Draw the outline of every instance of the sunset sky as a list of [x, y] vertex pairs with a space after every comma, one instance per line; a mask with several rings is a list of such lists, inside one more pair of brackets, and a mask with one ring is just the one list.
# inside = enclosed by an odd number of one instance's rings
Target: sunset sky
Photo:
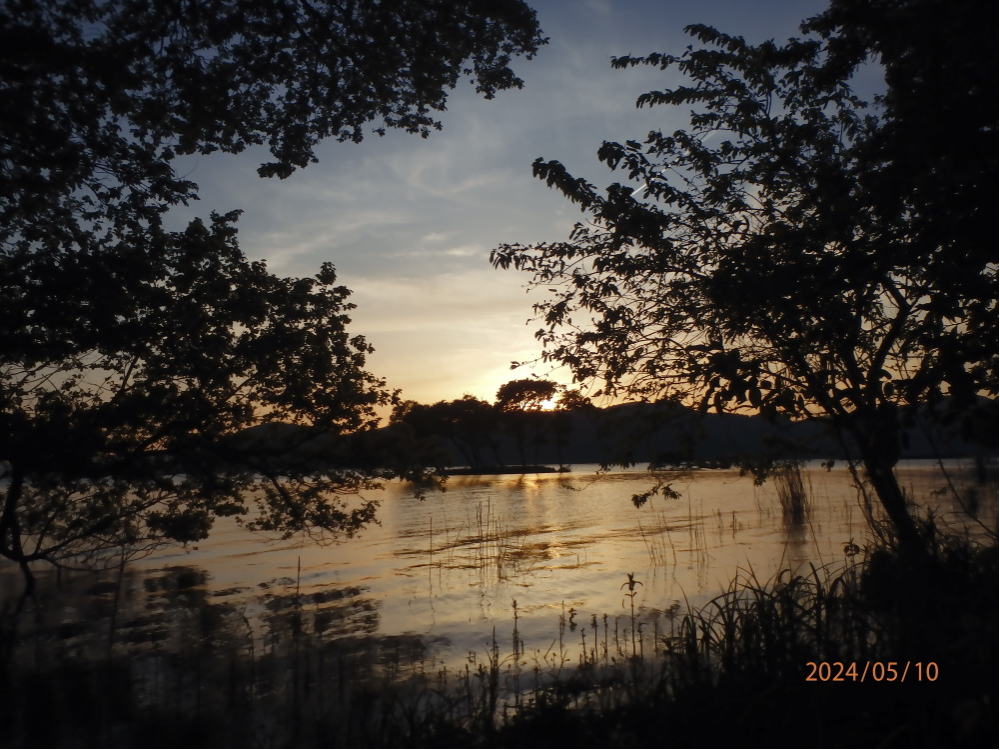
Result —
[[266, 258], [272, 271], [284, 275], [312, 275], [325, 260], [335, 263], [341, 282], [355, 292], [352, 333], [365, 335], [376, 349], [368, 368], [411, 399], [427, 403], [468, 393], [492, 401], [499, 385], [513, 378], [549, 374], [540, 367], [510, 371], [511, 360], [532, 360], [540, 351], [529, 325], [531, 298], [524, 290], [525, 275], [492, 269], [488, 252], [501, 243], [561, 241], [582, 214], [559, 193], [531, 176], [531, 163], [538, 156], [563, 162], [572, 172], [602, 187], [627, 178], [598, 164], [595, 153], [603, 140], [642, 139], [650, 129], [673, 130], [686, 125], [686, 112], [665, 109], [635, 110], [637, 95], [676, 83], [675, 73], [639, 68], [616, 72], [608, 64], [612, 55], [681, 52], [691, 40], [682, 32], [687, 23], [705, 23], [754, 41], [798, 35], [798, 22], [823, 10], [824, 2], [700, 1], [529, 0], [549, 41], [533, 61], [516, 60], [513, 66], [526, 85], [487, 101], [477, 96], [468, 82], [460, 83], [442, 116], [443, 130], [426, 139], [396, 131], [358, 144], [325, 143], [318, 151], [319, 162], [283, 181], [258, 179], [255, 168], [267, 158], [264, 149], [183, 161], [180, 171], [201, 186], [201, 202], [174, 212], [175, 221], [241, 208], [240, 243], [249, 258]]

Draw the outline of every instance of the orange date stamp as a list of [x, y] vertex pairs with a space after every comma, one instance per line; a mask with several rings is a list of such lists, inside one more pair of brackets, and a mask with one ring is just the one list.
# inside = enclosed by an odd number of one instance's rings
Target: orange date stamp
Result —
[[939, 667], [935, 661], [875, 661], [867, 660], [863, 662], [851, 661], [846, 662], [836, 661], [805, 662], [806, 673], [803, 681], [810, 682], [841, 682], [845, 683], [884, 682], [890, 683], [899, 682], [936, 682], [939, 677]]

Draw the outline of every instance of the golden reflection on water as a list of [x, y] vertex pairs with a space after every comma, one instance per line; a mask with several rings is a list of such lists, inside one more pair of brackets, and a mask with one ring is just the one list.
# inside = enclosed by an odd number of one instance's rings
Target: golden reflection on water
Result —
[[[447, 490], [418, 500], [407, 486], [394, 482], [381, 491], [380, 523], [333, 545], [263, 539], [230, 523], [220, 523], [209, 539], [193, 548], [175, 548], [134, 564], [128, 575], [138, 612], [143, 596], [161, 600], [157, 606], [231, 606], [265, 629], [293, 605], [307, 612], [323, 637], [416, 635], [436, 644], [436, 659], [452, 664], [485, 647], [494, 631], [510, 633], [516, 605], [518, 633], [528, 651], [550, 649], [556, 634], [599, 619], [614, 626], [633, 611], [651, 632], [666, 632], [675, 615], [728, 589], [735, 576], [766, 582], [784, 569], [801, 570], [810, 565], [843, 565], [848, 543], [864, 546], [870, 534], [848, 471], [809, 466], [804, 473], [810, 511], [797, 522], [781, 512], [773, 482], [758, 486], [731, 470], [704, 470], [668, 476], [679, 499], [655, 497], [638, 509], [629, 501], [633, 494], [649, 490], [655, 478], [644, 472], [597, 473], [594, 466], [569, 473], [450, 478]], [[949, 523], [960, 524], [963, 517], [935, 466], [912, 461], [898, 470], [903, 487]], [[996, 526], [996, 485], [979, 489], [980, 517]], [[182, 570], [195, 599], [167, 601]], [[639, 583], [628, 589], [629, 576]]]

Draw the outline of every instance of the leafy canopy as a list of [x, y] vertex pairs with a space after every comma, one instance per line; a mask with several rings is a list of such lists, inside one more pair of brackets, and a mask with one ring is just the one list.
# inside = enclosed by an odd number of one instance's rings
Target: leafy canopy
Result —
[[[614, 66], [650, 65], [680, 71], [692, 83], [639, 96], [638, 106], [691, 106], [691, 128], [670, 133], [650, 132], [644, 142], [603, 143], [598, 158], [627, 175], [631, 184], [614, 183], [603, 194], [553, 161], [535, 160], [534, 173], [578, 203], [591, 218], [575, 227], [569, 242], [502, 246], [491, 255], [495, 265], [531, 271], [534, 284], [558, 290], [538, 307], [547, 358], [569, 365], [579, 379], [602, 378], [608, 390], [638, 395], [680, 395], [720, 409], [753, 407], [805, 416], [818, 413], [844, 415], [884, 403], [911, 404], [946, 394], [965, 397], [996, 390], [996, 252], [980, 187], [995, 168], [992, 115], [952, 126], [977, 136], [958, 145], [936, 143], [934, 152], [962, 158], [953, 172], [907, 161], [893, 150], [904, 124], [913, 124], [907, 145], [933, 139], [909, 118], [914, 105], [896, 88], [870, 106], [851, 93], [850, 77], [866, 55], [840, 53], [857, 32], [834, 24], [839, 16], [832, 11], [804, 27], [824, 30], [828, 37], [755, 45], [700, 25], [687, 29], [706, 46], [674, 55], [616, 58]], [[973, 81], [957, 84], [951, 98], [979, 105], [986, 89]], [[936, 195], [926, 195], [925, 170], [938, 175]], [[968, 108], [967, 115], [983, 116], [983, 107]], [[862, 53], [878, 51], [861, 38]]]
[[[992, 188], [996, 180], [995, 49], [974, 2], [836, 0], [828, 11], [802, 25], [806, 37], [754, 45], [706, 26], [687, 27], [700, 44], [681, 53], [616, 58], [614, 67], [645, 65], [669, 71], [683, 83], [639, 96], [637, 106], [689, 107], [691, 127], [671, 133], [651, 131], [643, 141], [605, 142], [597, 156], [628, 179], [599, 191], [555, 161], [535, 160], [534, 173], [578, 204], [589, 219], [576, 225], [568, 242], [501, 246], [491, 254], [494, 265], [528, 271], [552, 296], [537, 306], [546, 358], [569, 366], [579, 380], [600, 379], [608, 392], [648, 398], [667, 397], [721, 410], [747, 409], [799, 418], [825, 416], [859, 449], [878, 493], [903, 537], [913, 535], [904, 500], [889, 470], [899, 454], [900, 420], [907, 410], [948, 396], [953, 404], [973, 403], [975, 395], [997, 393], [997, 263]], [[885, 73], [885, 92], [868, 104], [851, 91], [852, 78], [865, 63]]]
[[513, 55], [532, 56], [542, 42], [533, 12], [518, 0], [490, 3], [396, 0], [380, 3], [222, 0], [207, 5], [173, 0], [13, 0], [0, 7], [0, 41], [3, 45], [1, 105], [5, 113], [0, 224], [4, 244], [88, 247], [114, 231], [153, 222], [169, 206], [195, 198], [196, 185], [175, 173], [172, 164], [175, 155], [242, 151], [253, 145], [267, 145], [273, 160], [260, 165], [260, 175], [284, 177], [316, 160], [313, 147], [326, 137], [360, 142], [369, 124], [379, 134], [392, 127], [425, 136], [440, 125], [434, 114], [444, 109], [448, 90], [466, 75], [486, 98], [522, 83], [508, 67]]
[[554, 401], [559, 387], [554, 381], [529, 378], [510, 380], [500, 386], [497, 391], [495, 404], [497, 409], [502, 412], [525, 411], [539, 411], [546, 404]]
[[[224, 0], [205, 5], [169, 0], [13, 0], [0, 6], [0, 284], [0, 460], [6, 482], [0, 525], [0, 553], [22, 564], [100, 553], [123, 543], [138, 549], [166, 537], [185, 540], [203, 537], [216, 515], [246, 516], [251, 524], [285, 532], [313, 529], [350, 532], [374, 516], [373, 501], [352, 505], [341, 496], [369, 485], [375, 478], [407, 470], [352, 436], [374, 425], [375, 409], [396, 399], [364, 366], [370, 347], [363, 337], [348, 334], [349, 293], [326, 263], [313, 278], [279, 278], [243, 256], [236, 239], [237, 212], [194, 221], [182, 232], [166, 232], [161, 218], [173, 206], [197, 198], [197, 186], [174, 170], [177, 156], [267, 146], [272, 158], [260, 167], [260, 175], [283, 177], [315, 160], [314, 146], [326, 137], [359, 142], [369, 127], [378, 134], [391, 127], [427, 136], [450, 90], [464, 76], [485, 96], [522, 84], [508, 67], [513, 55], [532, 56], [542, 42], [533, 12], [517, 0], [492, 3], [393, 0], [377, 3]], [[295, 435], [340, 437], [323, 461], [289, 462], [296, 445], [285, 440], [282, 462], [263, 441], [253, 448], [236, 433], [261, 421], [304, 425]]]

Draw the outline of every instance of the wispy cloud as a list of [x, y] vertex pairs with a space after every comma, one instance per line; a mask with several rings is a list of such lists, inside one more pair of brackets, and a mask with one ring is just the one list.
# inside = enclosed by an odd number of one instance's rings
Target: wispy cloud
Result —
[[246, 210], [239, 223], [241, 246], [250, 258], [266, 258], [273, 272], [290, 275], [313, 275], [324, 260], [335, 263], [342, 283], [355, 291], [352, 332], [368, 335], [377, 349], [369, 367], [411, 396], [430, 401], [471, 392], [490, 399], [498, 385], [511, 377], [509, 361], [535, 358], [539, 349], [531, 327], [524, 326], [533, 299], [522, 290], [523, 275], [490, 269], [487, 254], [499, 244], [564, 241], [573, 224], [585, 217], [559, 193], [531, 176], [531, 162], [537, 157], [561, 160], [573, 174], [600, 186], [627, 181], [627, 174], [611, 172], [594, 157], [602, 140], [642, 139], [653, 128], [669, 131], [686, 124], [687, 111], [665, 108], [635, 110], [635, 97], [647, 90], [671, 87], [678, 79], [675, 72], [642, 68], [612, 70], [610, 56], [681, 50], [690, 42], [681, 29], [687, 23], [704, 22], [754, 39], [794, 34], [798, 21], [821, 10], [826, 0], [749, 3], [732, 0], [676, 0], [671, 3], [541, 0], [532, 3], [551, 42], [535, 59], [514, 64], [526, 87], [486, 102], [464, 83], [453, 93], [442, 116], [444, 130], [424, 140], [396, 131], [358, 144], [327, 142], [317, 148], [318, 163], [283, 180], [261, 180], [256, 167], [269, 158], [264, 148], [254, 148], [237, 157], [219, 154], [187, 160], [182, 166], [201, 186], [202, 201], [172, 213], [175, 226], [211, 211]]
[[244, 249], [250, 256], [266, 259], [272, 271], [279, 274], [298, 275], [315, 272], [323, 259], [335, 259], [342, 250], [370, 238], [372, 234], [384, 233], [388, 228], [399, 228], [408, 226], [414, 221], [410, 212], [391, 209], [369, 208], [358, 211], [333, 211], [328, 216], [312, 215], [307, 220], [281, 229], [247, 234], [243, 242]]

